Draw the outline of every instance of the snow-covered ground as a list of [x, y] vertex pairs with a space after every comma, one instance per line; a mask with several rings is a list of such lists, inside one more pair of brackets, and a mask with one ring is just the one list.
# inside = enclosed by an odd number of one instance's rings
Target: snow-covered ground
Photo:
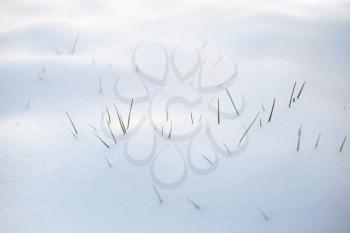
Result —
[[[82, 1], [5, 0], [0, 2], [0, 233], [26, 233], [169, 232], [173, 233], [196, 232], [280, 232], [350, 233], [350, 141], [350, 54], [350, 2], [338, 0], [274, 1], [198, 1], [194, 0], [182, 1]], [[131, 98], [133, 102], [129, 129], [123, 134], [114, 104], [127, 126]], [[235, 110], [225, 88], [230, 92], [239, 114]], [[288, 108], [294, 81], [296, 85], [291, 104]], [[275, 104], [272, 119], [268, 122], [274, 98]], [[218, 98], [220, 102], [220, 124], [218, 124]], [[116, 142], [108, 128], [109, 120], [106, 107], [110, 115], [110, 127]], [[69, 120], [67, 112], [72, 119], [77, 135]], [[306, 85], [297, 99], [304, 81]], [[248, 127], [248, 134], [239, 142]], [[319, 134], [318, 148], [314, 149]]]

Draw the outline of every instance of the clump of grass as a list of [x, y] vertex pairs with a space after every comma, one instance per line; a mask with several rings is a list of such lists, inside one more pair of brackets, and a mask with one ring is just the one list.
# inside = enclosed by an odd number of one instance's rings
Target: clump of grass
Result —
[[270, 219], [270, 218], [262, 209], [258, 208], [258, 211], [261, 215], [265, 221], [269, 221]]
[[76, 135], [77, 137], [78, 133], [77, 128], [76, 127], [68, 112], [66, 110], [66, 114], [73, 128], [75, 136]]
[[302, 126], [300, 126], [298, 132], [298, 136], [297, 149], [295, 150], [299, 151], [300, 149], [301, 136], [302, 132]]
[[276, 98], [274, 98], [270, 113], [269, 117], [268, 122], [271, 122], [274, 109], [275, 105]]
[[160, 205], [161, 204], [164, 202], [156, 187], [154, 185], [152, 186], [155, 193], [158, 199]]
[[295, 80], [292, 91], [290, 98], [288, 107], [289, 107], [290, 109], [291, 105], [293, 98], [294, 93], [296, 85], [296, 81]]
[[109, 160], [105, 155], [104, 157], [106, 162], [109, 167], [112, 168], [113, 167]]
[[239, 116], [239, 113], [234, 102], [232, 97], [227, 88], [225, 88], [226, 92], [227, 93], [234, 108], [238, 116]]
[[241, 138], [238, 144], [240, 147], [241, 143], [248, 132], [249, 130], [257, 119], [260, 113], [261, 112], [257, 113], [257, 114], [254, 119], [244, 133]]
[[320, 137], [321, 139], [322, 132], [319, 132], [316, 142], [314, 148], [317, 149], [319, 145]]
[[299, 99], [302, 92], [304, 88], [306, 81], [304, 81], [301, 88], [298, 93], [297, 98], [298, 99]]
[[95, 135], [104, 146], [107, 147], [108, 150], [110, 147], [103, 139], [96, 134]]
[[187, 200], [196, 210], [200, 210], [201, 208], [199, 205], [189, 198], [187, 198]]
[[339, 152], [342, 152], [344, 146], [346, 141], [347, 137], [345, 136], [340, 147]]

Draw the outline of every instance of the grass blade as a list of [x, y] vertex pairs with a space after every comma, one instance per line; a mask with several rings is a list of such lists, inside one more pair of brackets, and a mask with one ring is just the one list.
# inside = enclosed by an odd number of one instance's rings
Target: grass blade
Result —
[[168, 137], [170, 139], [171, 138], [172, 130], [172, 119], [170, 122], [170, 129]]
[[154, 185], [152, 186], [155, 193], [158, 199], [160, 205], [161, 204], [164, 202], [158, 191]]
[[271, 122], [272, 117], [275, 105], [275, 102], [276, 98], [274, 98], [271, 110], [269, 117], [268, 122]]
[[28, 109], [30, 104], [31, 100], [29, 97], [26, 104], [26, 109]]
[[102, 143], [109, 149], [110, 147], [103, 139], [96, 134], [95, 135], [100, 141]]
[[212, 161], [206, 156], [202, 154], [201, 156], [211, 165], [212, 165]]
[[254, 119], [244, 133], [241, 138], [238, 144], [240, 146], [242, 141], [247, 133], [248, 133], [249, 130], [257, 119], [260, 113], [261, 112], [257, 113], [257, 114]]
[[322, 134], [322, 133], [321, 131], [318, 135], [314, 148], [317, 149], [319, 144], [320, 139]]
[[134, 99], [132, 98], [130, 106], [128, 118], [127, 125], [127, 129], [129, 129], [131, 115], [132, 107], [133, 107], [133, 103]]
[[200, 210], [201, 209], [199, 205], [189, 198], [187, 198], [187, 200], [196, 210]]
[[346, 141], [347, 137], [345, 136], [342, 142], [341, 146], [339, 150], [339, 152], [342, 152], [344, 145]]
[[113, 167], [109, 160], [105, 155], [104, 157], [106, 162], [111, 169]]
[[76, 135], [78, 134], [78, 132], [74, 124], [74, 123], [71, 118], [68, 112], [66, 110], [66, 114], [69, 119], [70, 122], [73, 128]]
[[292, 91], [290, 98], [288, 107], [290, 108], [291, 106], [292, 101], [295, 89], [296, 85], [296, 81], [295, 80]]
[[106, 105], [106, 110], [108, 118], [107, 123], [109, 126], [111, 123], [111, 117], [108, 109]]
[[226, 92], [227, 93], [234, 108], [238, 116], [239, 116], [239, 113], [234, 102], [232, 97], [227, 88], [225, 88]]
[[297, 98], [298, 100], [304, 88], [306, 81], [304, 81], [300, 90], [297, 96]]
[[270, 218], [264, 211], [259, 208], [258, 209], [258, 210], [261, 215], [264, 219], [265, 221], [269, 221], [270, 219]]
[[120, 115], [118, 110], [117, 109], [116, 105], [114, 103], [114, 107], [117, 113], [117, 115], [120, 127], [122, 129], [124, 136], [126, 133], [126, 129], [121, 115]]
[[110, 128], [110, 123], [109, 125], [107, 121], [107, 125], [111, 135], [115, 144], [117, 144], [117, 142], [113, 132], [112, 131], [111, 126]]
[[219, 125], [220, 123], [220, 104], [219, 99], [218, 97], [217, 103], [217, 107], [218, 111], [217, 112], [217, 119]]
[[101, 95], [103, 91], [102, 90], [102, 80], [100, 75], [99, 78], [99, 92]]
[[72, 54], [70, 55], [74, 55], [74, 54], [76, 50], [77, 45], [79, 40], [79, 34], [78, 34], [75, 39], [70, 53]]
[[301, 125], [298, 131], [298, 136], [297, 151], [301, 150], [300, 149], [300, 144], [302, 131], [302, 127]]

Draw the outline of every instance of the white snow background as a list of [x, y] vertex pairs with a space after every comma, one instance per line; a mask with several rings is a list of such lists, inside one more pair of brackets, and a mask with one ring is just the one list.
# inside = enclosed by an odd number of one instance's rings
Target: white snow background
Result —
[[[344, 136], [350, 137], [350, 2], [344, 0], [266, 1], [248, 0], [242, 1], [152, 0], [89, 1], [0, 0], [0, 233], [86, 233], [133, 232], [156, 233], [160, 232], [183, 233], [243, 232], [308, 233], [350, 233], [350, 147], [348, 139], [339, 153]], [[101, 113], [107, 105], [114, 115], [113, 103], [117, 104], [125, 118], [129, 105], [117, 101], [114, 85], [118, 78], [124, 77], [124, 92], [132, 98], [142, 93], [131, 64], [131, 55], [141, 41], [162, 42], [169, 53], [178, 45], [197, 47], [204, 54], [213, 52], [224, 53], [233, 57], [238, 66], [238, 76], [230, 90], [234, 93], [241, 93], [245, 101], [244, 110], [235, 123], [240, 122], [248, 127], [259, 110], [261, 114], [250, 130], [248, 146], [241, 155], [229, 157], [218, 155], [218, 164], [215, 172], [202, 176], [189, 170], [185, 182], [175, 189], [167, 190], [157, 186], [151, 179], [149, 163], [144, 166], [135, 166], [126, 159], [124, 152], [125, 141], [116, 144], [101, 131]], [[159, 175], [165, 179], [175, 179], [184, 168], [176, 150], [169, 149], [156, 167]], [[151, 146], [153, 137], [151, 129], [141, 129], [133, 143], [132, 152], [141, 159]], [[243, 132], [236, 131], [233, 125], [223, 120], [216, 136], [221, 140], [239, 139]], [[151, 51], [144, 60], [152, 73], [161, 72], [162, 62], [160, 55]], [[169, 114], [174, 120], [187, 121], [186, 127], [174, 126], [174, 130], [189, 127], [189, 110], [181, 106]], [[306, 81], [301, 98], [287, 108], [294, 81], [297, 81], [296, 93]], [[179, 56], [179, 63], [186, 67], [194, 55], [183, 49]], [[135, 105], [131, 126], [144, 114], [147, 107]], [[79, 130], [77, 140], [71, 133], [72, 127], [66, 115], [67, 110]], [[224, 110], [229, 111], [230, 103], [224, 91], [220, 99]], [[302, 124], [301, 150], [297, 152], [298, 130]], [[271, 123], [267, 122], [274, 97], [276, 103]], [[96, 132], [112, 147], [108, 150], [96, 137]], [[207, 166], [204, 159], [197, 156], [195, 160], [199, 167]], [[185, 90], [171, 85], [177, 95], [185, 95]], [[152, 186], [156, 187], [164, 202], [160, 204]], [[322, 132], [318, 149], [314, 148], [319, 132]], [[215, 113], [206, 113], [211, 122], [215, 122]], [[101, 78], [103, 91], [99, 94], [99, 78]], [[175, 143], [163, 140], [159, 146]], [[200, 148], [210, 156], [210, 149]], [[201, 208], [196, 210], [189, 200]], [[194, 111], [197, 120], [201, 112]], [[159, 110], [159, 119], [165, 114]], [[112, 164], [109, 168], [105, 158]], [[262, 128], [258, 125], [261, 116]], [[184, 152], [184, 143], [179, 145]]]

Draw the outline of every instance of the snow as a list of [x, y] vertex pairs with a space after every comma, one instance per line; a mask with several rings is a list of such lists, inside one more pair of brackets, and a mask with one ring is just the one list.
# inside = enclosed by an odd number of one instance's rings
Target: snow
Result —
[[[350, 205], [348, 199], [350, 192], [350, 129], [349, 28], [349, 1], [250, 1], [82, 1], [78, 0], [57, 2], [30, 0], [2, 1], [0, 12], [0, 233], [21, 233], [172, 232], [284, 232], [349, 233]], [[130, 126], [125, 136], [121, 130], [115, 109], [115, 104], [126, 125], [131, 99], [134, 98]], [[288, 107], [294, 81], [296, 85], [295, 98], [305, 80], [305, 86], [300, 96]], [[118, 138], [116, 145], [108, 128], [106, 106], [110, 112], [112, 133]], [[70, 115], [78, 131], [75, 139], [66, 111]], [[302, 126], [300, 151], [296, 151], [299, 127]], [[229, 90], [238, 110], [237, 114], [224, 88]], [[258, 117], [240, 144], [243, 134], [258, 113]], [[217, 98], [220, 98], [220, 124], [217, 123]], [[276, 103], [271, 122], [267, 121], [275, 97]], [[314, 148], [319, 132], [322, 132], [318, 149]], [[340, 153], [341, 143], [346, 135], [348, 139]], [[164, 202], [159, 203], [154, 187]], [[110, 149], [100, 142], [96, 135], [105, 141]]]

